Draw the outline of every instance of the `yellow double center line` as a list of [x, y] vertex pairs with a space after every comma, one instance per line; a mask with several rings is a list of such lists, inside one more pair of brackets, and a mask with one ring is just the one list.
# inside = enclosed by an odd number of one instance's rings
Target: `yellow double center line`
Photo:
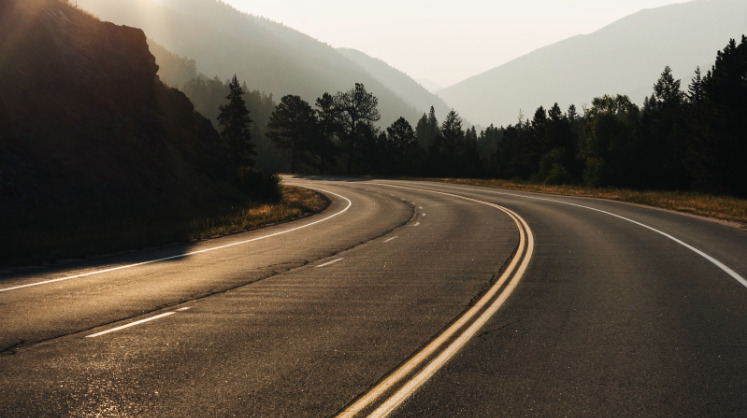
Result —
[[[511, 210], [495, 204], [448, 193], [422, 189], [417, 189], [486, 205], [506, 213], [517, 225], [520, 235], [519, 245], [509, 265], [497, 281], [480, 300], [442, 333], [416, 354], [341, 412], [337, 417], [350, 417], [366, 414], [371, 417], [384, 417], [391, 413], [429, 379], [461, 349], [498, 310], [514, 290], [526, 271], [534, 249], [534, 239], [530, 228], [522, 218]], [[403, 188], [399, 186], [389, 186]]]

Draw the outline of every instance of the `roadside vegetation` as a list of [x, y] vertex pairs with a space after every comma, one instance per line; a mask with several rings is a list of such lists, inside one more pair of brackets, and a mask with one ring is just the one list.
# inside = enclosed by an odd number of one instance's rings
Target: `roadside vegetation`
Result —
[[311, 190], [293, 186], [282, 185], [281, 189], [282, 197], [278, 202], [262, 203], [243, 208], [234, 208], [217, 216], [200, 219], [193, 221], [189, 235], [190, 240], [207, 239], [237, 233], [285, 222], [307, 216], [321, 211], [328, 207], [329, 201], [326, 197], [319, 193]]
[[433, 180], [457, 184], [470, 185], [511, 190], [534, 192], [568, 196], [600, 198], [640, 204], [733, 222], [741, 224], [743, 228], [747, 228], [747, 199], [725, 196], [719, 196], [696, 192], [668, 191], [645, 191], [628, 189], [608, 188], [594, 188], [578, 186], [537, 184], [516, 182], [494, 179], [465, 179], [442, 178]]
[[268, 202], [264, 200], [248, 201], [241, 204], [218, 206], [205, 210], [174, 213], [170, 216], [154, 218], [147, 221], [129, 222], [116, 218], [91, 222], [67, 214], [56, 220], [50, 219], [38, 228], [26, 226], [22, 232], [14, 234], [14, 250], [0, 260], [0, 268], [15, 267], [57, 262], [61, 260], [78, 259], [154, 247], [193, 242], [251, 230], [300, 218], [322, 211], [329, 205], [328, 199], [319, 193], [306, 189], [288, 186], [280, 186], [281, 196], [277, 201]]

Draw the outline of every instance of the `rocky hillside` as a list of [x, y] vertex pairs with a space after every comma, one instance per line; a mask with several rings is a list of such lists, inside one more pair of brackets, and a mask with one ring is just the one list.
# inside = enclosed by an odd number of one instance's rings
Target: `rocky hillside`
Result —
[[98, 251], [106, 250], [102, 243], [113, 235], [137, 241], [138, 231], [164, 230], [163, 240], [179, 239], [165, 232], [171, 225], [215, 206], [245, 197], [233, 183], [234, 174], [225, 170], [225, 157], [218, 135], [207, 120], [195, 112], [191, 103], [181, 92], [165, 87], [156, 76], [158, 68], [148, 48], [143, 31], [100, 21], [60, 0], [3, 0], [0, 4], [0, 174], [0, 214], [1, 219], [0, 246], [4, 246], [0, 261], [48, 259], [67, 255], [65, 251], [78, 236]]

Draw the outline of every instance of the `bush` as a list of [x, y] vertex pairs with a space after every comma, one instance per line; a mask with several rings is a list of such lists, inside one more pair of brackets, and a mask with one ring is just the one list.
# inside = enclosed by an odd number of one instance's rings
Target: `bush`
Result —
[[279, 176], [273, 173], [267, 172], [249, 167], [244, 166], [238, 170], [238, 176], [241, 187], [251, 196], [264, 201], [278, 202], [281, 198], [280, 181]]

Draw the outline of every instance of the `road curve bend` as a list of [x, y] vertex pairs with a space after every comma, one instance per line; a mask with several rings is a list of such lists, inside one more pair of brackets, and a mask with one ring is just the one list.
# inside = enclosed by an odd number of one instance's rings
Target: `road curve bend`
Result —
[[747, 406], [747, 287], [738, 280], [747, 276], [747, 231], [660, 210], [602, 200], [559, 197], [426, 182], [288, 177], [284, 181], [323, 191], [333, 202], [327, 211], [309, 218], [219, 239], [0, 275], [0, 416], [96, 415], [177, 416], [249, 415], [274, 416], [373, 416], [698, 415], [738, 416]]

